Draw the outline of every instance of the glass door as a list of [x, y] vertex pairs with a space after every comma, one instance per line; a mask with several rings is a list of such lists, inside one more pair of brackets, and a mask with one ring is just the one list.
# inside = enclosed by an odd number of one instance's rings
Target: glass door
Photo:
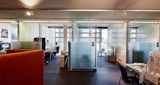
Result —
[[115, 23], [117, 22], [110, 24], [110, 26], [108, 28], [108, 37], [109, 35], [108, 40], [108, 46], [109, 50], [108, 48], [109, 55], [113, 56], [112, 55], [116, 57], [116, 61], [120, 62], [121, 63], [126, 63], [127, 59], [126, 53], [127, 55], [127, 49], [126, 51], [127, 45], [126, 40], [127, 36], [126, 38], [127, 28], [126, 30], [127, 26], [126, 23], [122, 22], [123, 23]]
[[71, 42], [71, 48], [70, 65], [70, 70], [95, 70], [96, 68], [96, 60], [95, 49], [96, 45], [95, 47], [96, 40], [95, 36], [96, 34], [96, 30], [94, 25], [89, 23], [87, 25], [84, 21], [84, 23], [80, 23], [74, 22], [74, 26], [73, 30], [74, 34], [73, 38], [74, 36], [73, 42]]

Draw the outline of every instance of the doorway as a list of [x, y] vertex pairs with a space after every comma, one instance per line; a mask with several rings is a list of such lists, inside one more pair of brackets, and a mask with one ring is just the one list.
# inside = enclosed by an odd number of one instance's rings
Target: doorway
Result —
[[[51, 49], [54, 45], [56, 41], [57, 43], [57, 44], [60, 48], [59, 49], [59, 53], [56, 54], [59, 56], [61, 55], [61, 51], [64, 50], [64, 31], [64, 27], [67, 26], [67, 41], [72, 41], [72, 31], [71, 24], [69, 23], [65, 24], [67, 23], [44, 23], [42, 24], [41, 25], [41, 29], [42, 31], [41, 36], [46, 38], [46, 44], [49, 44], [49, 48], [47, 49]], [[65, 44], [66, 46], [66, 48], [68, 47], [68, 44]], [[69, 49], [66, 49], [67, 50]]]

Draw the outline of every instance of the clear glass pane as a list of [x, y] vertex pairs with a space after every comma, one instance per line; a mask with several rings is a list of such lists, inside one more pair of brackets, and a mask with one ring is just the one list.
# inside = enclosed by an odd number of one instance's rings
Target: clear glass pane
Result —
[[80, 37], [89, 37], [89, 34], [80, 34]]
[[18, 41], [18, 25], [17, 24], [19, 23], [13, 23], [11, 29], [12, 27], [11, 32], [11, 37], [12, 41]]
[[71, 35], [73, 34], [69, 34], [68, 32], [67, 36], [68, 38], [73, 36]]
[[131, 39], [132, 38], [136, 38], [136, 34], [130, 34]]
[[63, 37], [65, 36], [61, 33], [56, 33], [56, 37]]
[[130, 42], [136, 42], [136, 39], [130, 39]]
[[80, 32], [89, 32], [89, 29], [80, 29]]
[[130, 33], [136, 33], [136, 29], [130, 29]]
[[80, 42], [89, 42], [89, 38], [80, 38]]
[[56, 29], [55, 32], [59, 32], [59, 29]]

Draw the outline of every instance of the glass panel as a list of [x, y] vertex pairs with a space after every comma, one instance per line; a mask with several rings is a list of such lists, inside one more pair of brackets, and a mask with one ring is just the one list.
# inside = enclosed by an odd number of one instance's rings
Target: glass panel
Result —
[[78, 41], [83, 42], [89, 42], [89, 39], [87, 38], [80, 38], [80, 40]]
[[0, 33], [1, 31], [0, 35], [1, 33], [0, 40], [0, 51], [4, 52], [6, 48], [7, 49], [11, 49], [12, 44], [10, 43], [13, 41], [17, 41], [18, 39], [18, 22], [15, 20], [1, 20], [0, 25]]
[[56, 37], [64, 37], [64, 35], [62, 33], [60, 34], [61, 33], [56, 33]]
[[132, 29], [131, 28], [130, 33], [136, 33], [136, 29]]
[[59, 29], [56, 29], [55, 32], [59, 32]]
[[136, 39], [132, 39], [134, 38], [130, 39], [130, 42], [136, 42]]
[[80, 29], [80, 32], [89, 32], [89, 29]]
[[56, 28], [56, 32], [63, 32], [63, 28]]
[[[45, 49], [45, 41], [44, 37], [42, 41], [42, 36], [40, 35], [41, 33], [40, 26], [42, 25], [38, 22], [32, 23], [32, 21], [30, 22], [25, 22], [25, 20], [20, 20], [22, 21], [19, 21], [20, 26], [18, 27], [20, 27], [19, 32], [19, 39], [20, 45], [24, 46], [22, 48], [26, 48], [27, 46], [28, 45], [29, 48], [30, 46], [29, 45], [32, 43], [30, 42], [36, 43], [36, 46], [38, 46], [38, 49]], [[22, 41], [22, 45], [21, 43]], [[27, 44], [25, 43], [29, 43]], [[21, 48], [21, 46], [19, 47]]]
[[95, 61], [94, 58], [95, 60], [92, 50], [93, 50], [92, 45], [92, 43], [90, 42], [74, 42], [76, 43], [71, 43], [71, 69], [91, 69], [95, 68]]
[[63, 40], [63, 38], [56, 38], [57, 43], [58, 42], [62, 42]]
[[80, 34], [80, 37], [89, 37], [89, 34]]
[[68, 32], [67, 36], [68, 38], [73, 36], [72, 35], [71, 33], [69, 34]]
[[[128, 50], [129, 48], [128, 54], [128, 58], [129, 56], [128, 61], [130, 63], [138, 62], [141, 63], [147, 63], [149, 52], [153, 50], [159, 50], [159, 45], [158, 47], [156, 43], [159, 42], [159, 24], [144, 23], [138, 22], [140, 23], [129, 23], [129, 27], [130, 26], [138, 28], [136, 30], [136, 32], [137, 33], [133, 34], [135, 31], [135, 29], [133, 33], [133, 30], [132, 32], [130, 31], [129, 35], [130, 35], [134, 36], [129, 39], [130, 40], [128, 44]], [[131, 30], [133, 29], [128, 29]]]
[[12, 41], [12, 49], [40, 49], [39, 46], [37, 46], [38, 43], [30, 41]]
[[70, 33], [72, 32], [72, 29], [67, 29], [67, 32]]
[[[100, 37], [100, 34], [96, 34], [96, 37]], [[92, 34], [92, 37], [95, 37], [95, 34]]]
[[130, 37], [132, 38], [136, 38], [137, 35], [135, 34], [131, 34]]
[[[90, 28], [93, 27], [89, 25], [91, 24], [80, 24], [81, 26], [82, 27], [86, 27], [85, 29], [81, 28], [76, 28], [79, 27], [80, 27], [77, 23], [72, 23], [74, 24], [73, 28], [74, 32], [73, 34], [74, 34], [73, 38], [74, 40], [75, 41], [71, 42], [71, 60], [70, 58], [71, 65], [70, 63], [71, 69], [70, 67], [71, 71], [73, 69], [94, 69], [96, 68], [96, 64], [95, 49], [95, 39], [92, 39], [91, 35], [92, 33], [92, 29], [94, 28]], [[86, 26], [90, 26], [88, 27]]]
[[110, 27], [108, 29], [108, 34], [109, 32], [108, 37], [109, 35], [108, 40], [108, 49], [113, 48], [111, 49], [116, 49], [111, 51], [113, 52], [110, 52], [110, 55], [116, 55], [117, 58], [116, 58], [118, 62], [124, 63], [128, 62], [126, 60], [126, 49], [127, 51], [126, 46], [126, 28], [127, 28], [125, 24], [126, 23], [121, 23], [123, 24], [110, 24]]
[[94, 33], [96, 33], [94, 32], [100, 33], [100, 29], [93, 29], [91, 30], [93, 34]]
[[12, 41], [18, 41], [18, 23], [13, 23], [11, 27], [11, 37]]

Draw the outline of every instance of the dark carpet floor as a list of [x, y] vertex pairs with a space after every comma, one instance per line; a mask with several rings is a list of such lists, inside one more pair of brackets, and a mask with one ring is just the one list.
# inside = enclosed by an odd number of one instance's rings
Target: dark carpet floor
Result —
[[[51, 61], [50, 61], [48, 65], [45, 65], [44, 72], [44, 85], [118, 85], [120, 77], [120, 71], [117, 65], [113, 63], [108, 63], [105, 59], [105, 57], [97, 57], [97, 71], [95, 72], [78, 72], [68, 71], [67, 68], [62, 68], [58, 67], [61, 65], [59, 65], [60, 61], [59, 59], [61, 59], [58, 57], [56, 58], [55, 58]], [[122, 80], [120, 85], [125, 85]]]

